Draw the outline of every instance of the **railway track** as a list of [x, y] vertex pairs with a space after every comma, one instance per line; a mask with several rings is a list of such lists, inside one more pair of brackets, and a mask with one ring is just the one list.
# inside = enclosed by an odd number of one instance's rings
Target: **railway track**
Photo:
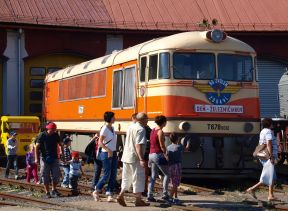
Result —
[[[28, 183], [19, 180], [9, 179], [0, 178], [0, 184], [8, 186], [15, 186], [32, 191], [36, 190], [43, 193], [43, 185], [40, 185], [32, 183]], [[192, 185], [184, 184], [180, 184], [179, 192], [184, 194], [188, 191], [198, 194], [204, 193], [209, 194], [217, 194], [217, 191], [213, 189]], [[93, 175], [86, 174], [80, 181], [78, 185], [79, 190], [79, 194], [85, 196], [91, 196], [90, 184], [89, 186], [86, 182], [91, 181]], [[172, 208], [176, 210], [199, 211], [206, 210], [196, 206], [200, 204], [196, 204], [194, 205], [185, 205], [181, 206], [175, 205], [167, 205]], [[59, 187], [58, 189], [61, 194], [65, 197], [73, 195], [70, 189], [64, 188]], [[279, 205], [279, 204], [272, 207], [278, 210], [288, 210], [288, 207], [285, 205]], [[161, 180], [157, 180], [155, 185], [155, 189], [162, 190]], [[49, 202], [48, 205], [42, 204], [44, 206], [53, 206], [61, 207], [58, 203], [52, 202], [49, 205], [50, 200], [45, 202]], [[13, 206], [18, 204], [8, 201], [4, 201], [1, 205], [9, 205]], [[128, 192], [127, 195], [128, 199], [134, 198], [134, 194]], [[287, 185], [284, 185], [282, 190], [279, 192], [284, 193], [283, 189], [287, 190]], [[20, 169], [19, 174], [24, 175], [25, 171]], [[37, 201], [31, 202], [40, 205], [42, 200], [38, 199], [40, 200], [39, 204]], [[106, 195], [102, 194], [99, 196], [102, 198], [106, 198]], [[65, 209], [70, 207], [64, 203]], [[22, 200], [23, 202], [24, 198], [17, 200], [17, 202]], [[4, 195], [0, 195], [0, 198], [4, 198]], [[12, 175], [15, 172], [11, 171]], [[1, 172], [4, 169], [0, 169]], [[11, 198], [10, 196], [10, 200], [14, 200]], [[30, 200], [26, 198], [25, 200]], [[81, 207], [78, 209], [81, 210]]]

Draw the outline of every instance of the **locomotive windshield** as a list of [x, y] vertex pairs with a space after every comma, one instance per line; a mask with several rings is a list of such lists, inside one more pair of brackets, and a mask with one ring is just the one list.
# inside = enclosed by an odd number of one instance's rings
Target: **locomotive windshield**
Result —
[[229, 81], [252, 81], [253, 79], [253, 61], [251, 56], [236, 55], [226, 54], [219, 54], [218, 57], [218, 72], [219, 70], [218, 76], [220, 78]]
[[173, 70], [174, 78], [177, 79], [190, 79], [203, 80], [207, 80], [215, 78], [215, 55], [211, 53], [174, 53], [173, 58]]

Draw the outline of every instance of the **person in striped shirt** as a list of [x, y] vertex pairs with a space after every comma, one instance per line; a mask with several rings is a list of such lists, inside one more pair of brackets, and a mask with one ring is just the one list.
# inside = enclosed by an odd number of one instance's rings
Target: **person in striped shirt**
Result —
[[63, 141], [64, 145], [63, 164], [64, 177], [61, 186], [67, 188], [69, 187], [69, 179], [70, 165], [69, 160], [70, 162], [72, 158], [71, 155], [70, 149], [71, 143], [72, 141], [70, 137], [66, 137]]

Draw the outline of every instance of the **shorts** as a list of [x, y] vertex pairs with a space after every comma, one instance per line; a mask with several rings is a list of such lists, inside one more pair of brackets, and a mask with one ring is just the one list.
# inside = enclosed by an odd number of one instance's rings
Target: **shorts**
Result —
[[169, 171], [171, 182], [173, 186], [174, 187], [178, 187], [180, 185], [181, 181], [182, 167], [181, 163], [177, 163], [175, 164], [169, 165]]
[[[48, 185], [50, 183], [50, 179], [52, 176], [52, 181], [54, 184], [58, 184], [61, 176], [60, 168], [58, 160], [55, 160], [52, 164], [48, 164], [44, 162], [42, 158], [40, 160], [40, 167], [41, 165], [40, 172], [41, 172], [43, 177], [43, 181], [44, 185]], [[51, 172], [51, 177], [50, 175]]]

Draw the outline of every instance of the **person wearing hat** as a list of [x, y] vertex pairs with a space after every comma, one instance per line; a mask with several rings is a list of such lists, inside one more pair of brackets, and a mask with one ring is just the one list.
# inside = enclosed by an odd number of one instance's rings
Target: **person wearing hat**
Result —
[[80, 171], [84, 176], [84, 173], [81, 166], [81, 162], [79, 160], [79, 153], [75, 151], [73, 151], [71, 155], [72, 156], [72, 160], [70, 162], [70, 167], [69, 178], [70, 186], [73, 192], [77, 191], [78, 181], [78, 180], [80, 176]]
[[[60, 194], [56, 188], [61, 176], [57, 150], [59, 144], [61, 148], [62, 154], [64, 154], [63, 149], [63, 144], [60, 139], [60, 137], [56, 131], [57, 127], [55, 123], [49, 122], [46, 126], [46, 131], [42, 132], [38, 135], [36, 146], [35, 161], [37, 164], [40, 160], [40, 172], [42, 172], [45, 193], [47, 198], [51, 198], [51, 194], [54, 197], [60, 196]], [[49, 186], [52, 175], [52, 191], [50, 195]]]
[[64, 175], [63, 180], [61, 186], [62, 187], [68, 188], [69, 186], [69, 173], [70, 169], [69, 160], [70, 162], [72, 158], [71, 155], [70, 149], [71, 143], [72, 141], [70, 137], [65, 137], [63, 141], [64, 146], [63, 163], [63, 167]]
[[18, 173], [17, 156], [17, 152], [18, 144], [16, 139], [17, 133], [14, 131], [12, 131], [11, 130], [9, 139], [7, 141], [7, 164], [5, 174], [5, 178], [7, 178], [9, 177], [9, 173], [10, 167], [12, 163], [14, 164], [15, 176], [16, 181], [18, 178]]

